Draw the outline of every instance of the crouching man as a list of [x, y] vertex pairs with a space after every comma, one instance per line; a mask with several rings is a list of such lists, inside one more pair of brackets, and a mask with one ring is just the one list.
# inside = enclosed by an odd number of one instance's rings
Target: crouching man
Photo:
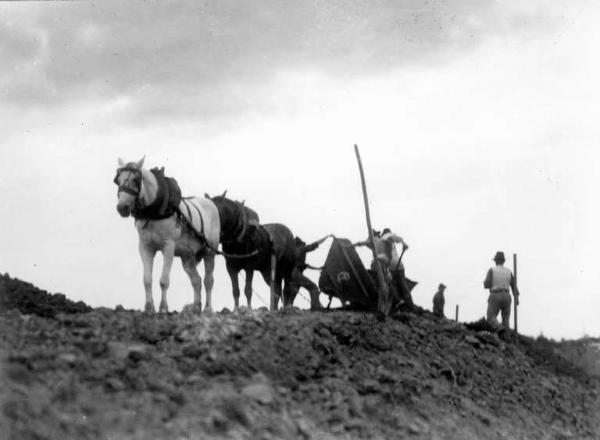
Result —
[[297, 295], [300, 288], [304, 288], [310, 293], [311, 310], [317, 310], [322, 308], [319, 298], [320, 291], [317, 285], [311, 280], [303, 274], [304, 270], [310, 266], [306, 262], [306, 254], [313, 251], [319, 247], [329, 236], [326, 236], [319, 240], [308, 245], [299, 237], [295, 237], [296, 249], [296, 263], [292, 273], [290, 294], [292, 299], [291, 304]]

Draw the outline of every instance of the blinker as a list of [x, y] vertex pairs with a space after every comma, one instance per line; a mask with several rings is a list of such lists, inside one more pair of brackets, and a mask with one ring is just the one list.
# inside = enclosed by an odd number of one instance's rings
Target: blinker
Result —
[[[113, 181], [115, 184], [119, 185], [118, 189], [118, 193], [121, 192], [125, 192], [132, 195], [137, 197], [141, 190], [141, 173], [139, 169], [128, 167], [124, 167], [118, 169], [114, 178]], [[121, 172], [128, 171], [134, 173], [134, 178], [132, 179], [137, 188], [136, 190], [135, 190], [124, 184], [120, 186], [118, 179]], [[129, 179], [127, 181], [123, 183], [128, 183]]]

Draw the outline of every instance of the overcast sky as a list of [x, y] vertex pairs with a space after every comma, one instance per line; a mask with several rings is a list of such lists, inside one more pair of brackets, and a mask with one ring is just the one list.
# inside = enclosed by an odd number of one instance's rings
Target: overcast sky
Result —
[[[227, 192], [259, 212], [262, 222], [283, 222], [308, 242], [330, 233], [356, 241], [367, 235], [353, 143], [360, 146], [367, 177], [375, 228], [392, 227], [411, 246], [404, 259], [408, 276], [420, 282], [413, 295], [418, 304], [428, 308], [439, 281], [446, 283], [446, 313], [453, 316], [455, 304], [460, 304], [461, 320], [476, 320], [485, 314], [487, 295], [481, 284], [496, 250], [518, 254], [521, 301], [518, 324], [526, 334], [560, 337], [600, 336], [600, 271], [598, 267], [600, 210], [598, 204], [600, 156], [595, 145], [599, 137], [600, 65], [598, 61], [600, 6], [590, 1], [372, 1], [269, 1], [111, 2], [0, 2], [0, 173], [2, 180], [0, 271], [96, 306], [143, 307], [142, 267], [132, 220], [118, 217], [113, 179], [118, 159], [137, 160], [145, 154], [147, 166], [165, 166], [167, 174], [177, 178], [185, 195]], [[173, 266], [169, 303], [176, 310], [193, 299], [192, 289], [179, 263]], [[218, 257], [213, 301], [217, 309], [232, 306], [231, 288], [222, 257]], [[328, 243], [307, 258], [312, 265], [323, 264]], [[268, 301], [268, 288], [258, 277], [254, 289]], [[155, 302], [160, 292], [155, 279]]]

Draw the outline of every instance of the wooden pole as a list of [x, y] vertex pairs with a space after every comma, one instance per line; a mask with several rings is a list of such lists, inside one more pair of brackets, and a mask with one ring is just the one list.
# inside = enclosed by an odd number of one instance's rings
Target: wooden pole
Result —
[[368, 197], [364, 172], [358, 147], [355, 143], [354, 147], [360, 173], [362, 187], [366, 218], [368, 230], [370, 245], [372, 251], [376, 269], [379, 287], [378, 306], [378, 311], [386, 315], [388, 315], [390, 311], [389, 290], [379, 259], [378, 259], [374, 244], [374, 238], [372, 230]]
[[513, 256], [513, 266], [514, 284], [515, 290], [513, 290], [514, 318], [514, 325], [515, 339], [518, 340], [518, 302], [519, 298], [517, 283], [517, 256], [516, 252]]
[[455, 321], [458, 322], [459, 312], [459, 305], [456, 305], [455, 310]]
[[278, 298], [276, 294], [275, 288], [276, 264], [277, 264], [276, 259], [276, 255], [273, 253], [271, 256], [271, 273], [270, 288], [271, 292], [270, 303], [271, 310], [273, 311], [277, 310], [278, 302]]

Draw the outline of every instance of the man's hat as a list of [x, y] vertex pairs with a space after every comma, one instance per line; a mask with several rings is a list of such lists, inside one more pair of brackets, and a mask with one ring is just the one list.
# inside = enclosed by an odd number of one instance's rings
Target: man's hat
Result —
[[493, 259], [493, 261], [498, 262], [505, 262], [505, 257], [503, 252], [501, 251], [497, 251]]
[[444, 285], [446, 284], [440, 283], [438, 288], [440, 289], [442, 288], [444, 289], [448, 286]]

